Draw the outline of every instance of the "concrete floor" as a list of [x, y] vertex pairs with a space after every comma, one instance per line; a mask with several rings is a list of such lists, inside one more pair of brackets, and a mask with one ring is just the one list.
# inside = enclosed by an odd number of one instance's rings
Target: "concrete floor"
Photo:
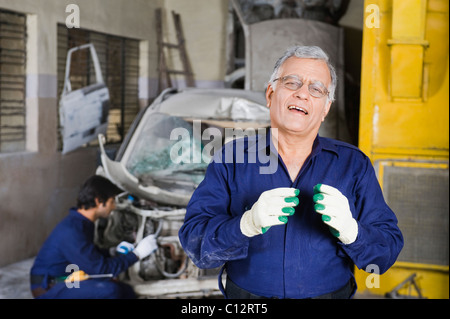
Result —
[[34, 258], [31, 258], [0, 268], [0, 299], [32, 299], [29, 282], [29, 272], [33, 264]]

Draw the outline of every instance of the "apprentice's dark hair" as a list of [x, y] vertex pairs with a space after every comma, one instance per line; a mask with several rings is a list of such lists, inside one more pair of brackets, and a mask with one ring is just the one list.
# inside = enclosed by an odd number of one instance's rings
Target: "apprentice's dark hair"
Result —
[[104, 177], [98, 175], [94, 175], [87, 179], [81, 188], [78, 195], [77, 200], [77, 208], [82, 208], [87, 209], [91, 208], [96, 207], [95, 199], [97, 198], [100, 203], [105, 203], [110, 198], [114, 198], [118, 194], [123, 191], [111, 182], [111, 181]]

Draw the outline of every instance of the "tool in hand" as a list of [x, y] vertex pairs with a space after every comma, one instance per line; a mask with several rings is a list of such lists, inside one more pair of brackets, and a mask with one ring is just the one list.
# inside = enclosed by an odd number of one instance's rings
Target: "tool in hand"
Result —
[[74, 272], [65, 279], [65, 283], [66, 282], [83, 281], [88, 279], [101, 278], [112, 278], [113, 276], [113, 274], [99, 274], [89, 275], [84, 272], [85, 271], [79, 270], [81, 271], [76, 271]]

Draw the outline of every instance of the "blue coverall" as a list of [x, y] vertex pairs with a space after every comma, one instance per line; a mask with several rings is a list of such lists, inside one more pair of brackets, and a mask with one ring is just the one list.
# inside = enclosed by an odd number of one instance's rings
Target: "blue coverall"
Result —
[[[130, 286], [110, 279], [90, 279], [79, 282], [79, 287], [61, 282], [56, 279], [70, 275], [66, 270], [67, 265], [71, 268], [76, 267], [88, 274], [108, 274], [112, 273], [114, 277], [127, 269], [139, 259], [134, 253], [120, 254], [114, 257], [110, 257], [107, 251], [100, 249], [94, 245], [94, 235], [95, 227], [94, 223], [72, 208], [69, 213], [55, 228], [44, 243], [39, 252], [30, 271], [30, 275], [36, 277], [43, 277], [41, 283], [31, 283], [32, 290], [39, 286], [49, 290], [38, 298], [88, 299], [99, 298], [103, 299], [114, 298], [134, 298], [135, 294]], [[52, 281], [57, 283], [48, 285]]]
[[[309, 298], [332, 292], [354, 279], [353, 266], [364, 269], [369, 265], [376, 265], [382, 274], [395, 262], [403, 246], [403, 237], [397, 225], [396, 216], [386, 203], [370, 160], [357, 147], [335, 140], [317, 136], [310, 155], [305, 162], [295, 180], [291, 179], [282, 159], [275, 151], [269, 133], [266, 138], [247, 137], [225, 144], [221, 152], [217, 152], [207, 169], [205, 178], [195, 191], [188, 205], [184, 224], [178, 234], [183, 247], [195, 264], [201, 268], [214, 268], [225, 264], [228, 278], [242, 289], [259, 296], [281, 298]], [[300, 190], [299, 201], [294, 215], [289, 217], [287, 224], [272, 226], [266, 233], [249, 238], [242, 234], [240, 227], [241, 216], [257, 201], [262, 192], [280, 187], [292, 187]], [[335, 187], [347, 197], [353, 217], [357, 220], [358, 233], [356, 241], [346, 246], [332, 235], [327, 225], [322, 222], [321, 215], [314, 212], [313, 187], [320, 183]], [[272, 174], [261, 174], [261, 168], [269, 166], [255, 152], [270, 154], [270, 161], [276, 161], [278, 166]], [[239, 150], [245, 150], [242, 157]]]

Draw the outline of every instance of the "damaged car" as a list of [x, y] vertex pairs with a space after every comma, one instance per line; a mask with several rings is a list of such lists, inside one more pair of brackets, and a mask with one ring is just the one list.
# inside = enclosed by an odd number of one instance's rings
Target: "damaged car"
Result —
[[116, 199], [116, 209], [108, 218], [96, 223], [96, 242], [100, 247], [107, 248], [113, 247], [123, 241], [136, 243], [149, 234], [155, 234], [159, 248], [148, 257], [134, 264], [120, 279], [132, 285], [139, 297], [146, 298], [192, 298], [220, 296], [217, 275], [220, 269], [199, 269], [189, 259], [183, 250], [178, 238], [178, 232], [184, 221], [186, 207], [192, 194], [204, 177], [208, 165], [214, 153], [222, 148], [225, 143], [233, 139], [258, 133], [261, 129], [265, 130], [270, 125], [269, 110], [266, 106], [264, 93], [237, 89], [201, 89], [195, 88], [177, 89], [171, 88], [162, 92], [154, 102], [138, 114], [114, 159], [109, 158], [104, 148], [105, 137], [99, 134], [101, 166], [97, 170], [97, 174], [104, 175], [124, 191]]

